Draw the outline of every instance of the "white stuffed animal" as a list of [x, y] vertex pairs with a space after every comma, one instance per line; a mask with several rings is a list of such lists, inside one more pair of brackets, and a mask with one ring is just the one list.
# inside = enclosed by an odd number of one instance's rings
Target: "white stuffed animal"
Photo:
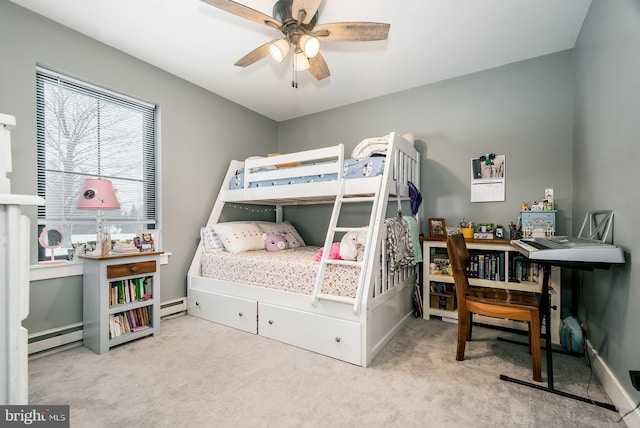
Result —
[[339, 255], [344, 260], [353, 260], [362, 261], [367, 237], [367, 230], [364, 230], [356, 232], [355, 231], [346, 233], [343, 237], [340, 244], [340, 250]]

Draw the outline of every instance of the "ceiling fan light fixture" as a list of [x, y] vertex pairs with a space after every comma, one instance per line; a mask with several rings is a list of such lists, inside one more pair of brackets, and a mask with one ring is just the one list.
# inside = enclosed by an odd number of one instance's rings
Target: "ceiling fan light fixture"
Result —
[[319, 52], [320, 48], [320, 42], [318, 38], [306, 34], [301, 36], [299, 42], [299, 48], [303, 51], [307, 58], [312, 58], [316, 56]]
[[299, 71], [304, 71], [309, 69], [310, 68], [310, 64], [308, 60], [308, 59], [304, 53], [300, 51], [301, 52], [296, 52], [295, 56], [294, 57], [294, 69], [296, 72]]
[[283, 62], [288, 53], [290, 49], [289, 42], [285, 39], [279, 39], [269, 45], [269, 52], [273, 59], [279, 63]]

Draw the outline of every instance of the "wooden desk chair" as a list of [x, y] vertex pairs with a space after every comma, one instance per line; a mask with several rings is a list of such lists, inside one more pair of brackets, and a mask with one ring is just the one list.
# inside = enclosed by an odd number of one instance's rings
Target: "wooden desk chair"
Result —
[[473, 313], [491, 317], [525, 321], [529, 323], [529, 344], [532, 361], [533, 380], [541, 383], [541, 349], [539, 304], [535, 294], [531, 292], [481, 287], [469, 287], [467, 272], [470, 257], [462, 234], [456, 234], [447, 237], [447, 250], [454, 277], [458, 307], [458, 334], [456, 360], [460, 361], [464, 360], [466, 342], [471, 340]]

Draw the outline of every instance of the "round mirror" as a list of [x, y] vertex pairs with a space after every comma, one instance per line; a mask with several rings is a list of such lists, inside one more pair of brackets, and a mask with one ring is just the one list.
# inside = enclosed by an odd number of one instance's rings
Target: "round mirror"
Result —
[[55, 258], [54, 250], [59, 247], [63, 244], [64, 240], [61, 228], [44, 228], [41, 233], [39, 237], [39, 242], [41, 246], [45, 248], [50, 249], [51, 253], [51, 260], [42, 263], [54, 263], [63, 262], [63, 260], [56, 261]]

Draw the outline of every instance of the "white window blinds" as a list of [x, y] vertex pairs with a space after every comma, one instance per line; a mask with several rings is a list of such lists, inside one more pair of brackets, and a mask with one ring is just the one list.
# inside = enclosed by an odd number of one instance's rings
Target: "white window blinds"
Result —
[[106, 178], [112, 181], [122, 209], [104, 211], [103, 215], [113, 228], [112, 232], [135, 233], [135, 228], [152, 228], [156, 221], [156, 151], [155, 106], [81, 81], [38, 67], [36, 71], [37, 93], [37, 148], [38, 194], [45, 198], [46, 204], [38, 208], [38, 224], [43, 225], [53, 225], [64, 227], [66, 239], [75, 239], [72, 235], [95, 232], [96, 211], [77, 209], [76, 204], [85, 178], [92, 177]]

